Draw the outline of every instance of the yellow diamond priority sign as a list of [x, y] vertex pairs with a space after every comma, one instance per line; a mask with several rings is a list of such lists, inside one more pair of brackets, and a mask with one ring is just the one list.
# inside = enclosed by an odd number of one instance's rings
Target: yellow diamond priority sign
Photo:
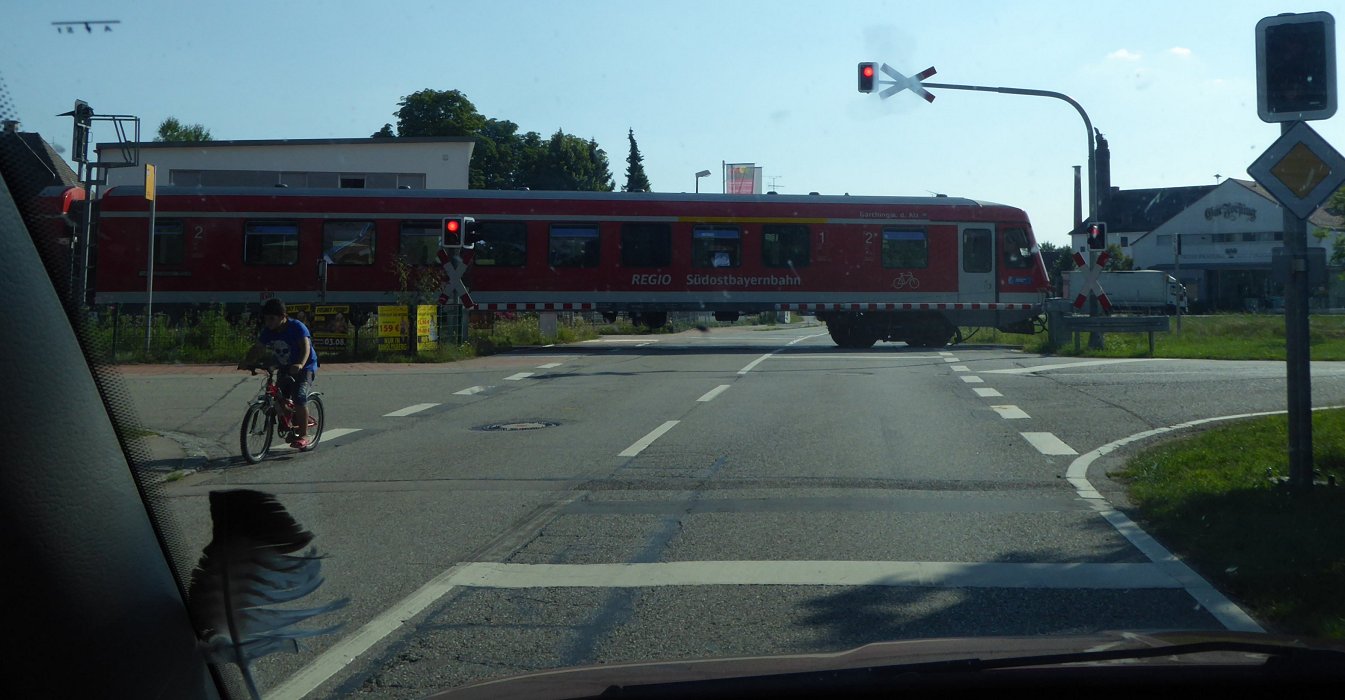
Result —
[[1264, 187], [1287, 209], [1301, 219], [1306, 219], [1345, 182], [1345, 159], [1304, 122], [1299, 122], [1276, 141], [1247, 169], [1252, 178]]

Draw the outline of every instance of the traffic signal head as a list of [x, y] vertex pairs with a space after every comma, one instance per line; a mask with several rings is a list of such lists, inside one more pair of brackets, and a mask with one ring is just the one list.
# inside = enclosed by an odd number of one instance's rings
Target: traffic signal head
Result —
[[461, 248], [463, 244], [464, 221], [464, 217], [451, 217], [443, 219], [442, 232], [443, 230], [443, 246], [450, 248]]
[[1088, 242], [1088, 248], [1091, 250], [1106, 250], [1106, 224], [1102, 222], [1092, 222], [1087, 225], [1086, 231]]
[[464, 243], [464, 247], [469, 249], [474, 247], [481, 239], [480, 228], [480, 224], [470, 217], [465, 217], [463, 227], [464, 230], [462, 239]]
[[863, 93], [870, 93], [874, 90], [876, 75], [876, 64], [872, 62], [862, 62], [858, 64], [858, 90]]
[[1256, 26], [1256, 41], [1258, 114], [1263, 121], [1270, 122], [1327, 119], [1335, 113], [1337, 104], [1334, 18], [1326, 11], [1300, 14], [1287, 14], [1263, 18]]

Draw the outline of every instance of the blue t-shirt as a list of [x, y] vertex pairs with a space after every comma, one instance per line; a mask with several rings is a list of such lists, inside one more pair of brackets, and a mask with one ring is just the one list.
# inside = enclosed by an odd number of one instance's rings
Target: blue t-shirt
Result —
[[[274, 355], [278, 364], [286, 366], [303, 363], [303, 369], [316, 373], [318, 362], [315, 348], [312, 344], [310, 331], [303, 323], [295, 319], [287, 319], [286, 323], [277, 332], [263, 327], [259, 339], [261, 344], [267, 347]], [[304, 338], [309, 338], [309, 355], [305, 362], [300, 357]]]

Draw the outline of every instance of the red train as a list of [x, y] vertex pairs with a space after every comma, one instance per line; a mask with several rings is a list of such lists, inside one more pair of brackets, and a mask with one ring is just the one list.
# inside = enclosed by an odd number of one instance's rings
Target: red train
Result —
[[[960, 327], [991, 327], [1030, 333], [1050, 284], [1026, 214], [1018, 208], [957, 198], [488, 191], [235, 189], [159, 188], [157, 196], [153, 303], [160, 305], [253, 304], [272, 293], [294, 303], [348, 304], [357, 307], [393, 303], [403, 286], [394, 260], [436, 268], [445, 217], [474, 217], [479, 238], [470, 251], [466, 283], [479, 310], [572, 310], [630, 314], [651, 325], [663, 325], [669, 311], [710, 311], [724, 319], [769, 310], [815, 312], [841, 346], [866, 347], [881, 339], [923, 346], [944, 346]], [[99, 201], [94, 303], [144, 304], [150, 207], [140, 188], [120, 187], [109, 190]]]

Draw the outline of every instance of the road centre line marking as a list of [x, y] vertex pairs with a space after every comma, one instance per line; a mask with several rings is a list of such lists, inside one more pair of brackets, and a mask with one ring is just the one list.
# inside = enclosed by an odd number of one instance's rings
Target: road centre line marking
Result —
[[1004, 396], [997, 390], [992, 388], [977, 387], [973, 389], [977, 394], [978, 396], [987, 398], [992, 397], [1000, 397]]
[[550, 369], [562, 366], [565, 363], [559, 362], [553, 362], [540, 365], [536, 368], [541, 369]]
[[1015, 405], [992, 405], [990, 408], [998, 413], [1004, 419], [1027, 419], [1031, 417]]
[[947, 363], [955, 363], [959, 361], [957, 358], [953, 357], [949, 356], [951, 357], [944, 357], [944, 361]]
[[480, 386], [475, 386], [465, 389], [453, 393], [456, 395], [471, 395], [479, 393], [485, 390], [488, 387]]
[[763, 355], [754, 360], [736, 373], [740, 375], [745, 375], [763, 361], [782, 351], [781, 349]]
[[977, 384], [982, 383], [985, 381], [978, 376], [972, 375], [960, 376], [960, 378], [964, 383], [973, 384]]
[[505, 378], [504, 381], [516, 381], [524, 379], [528, 377], [533, 376], [534, 373], [530, 372], [521, 372]]
[[1077, 451], [1049, 432], [1021, 432], [1020, 434], [1034, 447], [1044, 455], [1078, 455]]
[[384, 414], [384, 417], [404, 417], [442, 404], [436, 403], [422, 403], [413, 405], [388, 413]]
[[947, 351], [943, 351], [939, 352], [940, 357], [941, 356], [948, 357], [952, 357], [954, 353]]
[[495, 588], [599, 587], [610, 588], [715, 585], [792, 585], [1056, 589], [1177, 589], [1181, 585], [1153, 563], [1019, 563], [991, 562], [859, 561], [751, 561], [694, 561], [606, 564], [525, 564], [482, 562], [461, 564], [448, 581], [454, 586]]
[[1127, 358], [1125, 359], [1111, 359], [1071, 362], [1037, 366], [995, 370], [984, 370], [985, 373], [998, 374], [1027, 374], [1044, 371], [1081, 367], [1140, 362], [1149, 362], [1162, 360], [1167, 358]]
[[700, 402], [708, 402], [712, 400], [731, 386], [729, 385], [720, 385], [715, 388], [707, 392], [696, 401]]
[[951, 368], [956, 372], [969, 372], [970, 368], [964, 365], [955, 365]]
[[939, 359], [935, 356], [931, 355], [904, 354], [881, 354], [877, 353], [863, 354], [844, 354], [840, 353], [826, 354], [818, 354], [788, 353], [780, 355], [775, 359], [834, 360], [838, 359], [849, 360], [855, 359], [872, 360], [918, 360]]
[[656, 440], [681, 421], [676, 420], [672, 420], [664, 423], [618, 454], [621, 457], [632, 457], [636, 456]]

